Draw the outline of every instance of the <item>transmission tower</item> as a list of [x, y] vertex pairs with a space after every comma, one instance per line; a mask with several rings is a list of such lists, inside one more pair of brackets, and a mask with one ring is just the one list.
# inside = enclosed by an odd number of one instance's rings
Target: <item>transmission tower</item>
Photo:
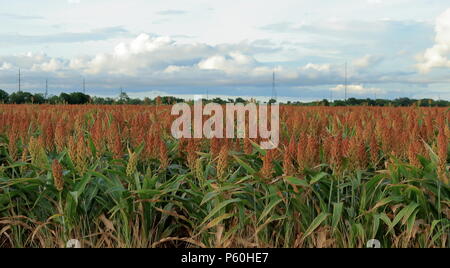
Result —
[[276, 79], [275, 75], [275, 71], [273, 71], [272, 88], [272, 99], [275, 100], [277, 99], [276, 85], [275, 80], [276, 82], [275, 78]]
[[46, 99], [48, 95], [48, 79], [46, 79], [45, 91], [44, 98]]
[[18, 81], [19, 92], [21, 92], [21, 70], [19, 67]]
[[348, 84], [347, 77], [347, 62], [345, 62], [345, 101], [347, 101], [347, 82]]

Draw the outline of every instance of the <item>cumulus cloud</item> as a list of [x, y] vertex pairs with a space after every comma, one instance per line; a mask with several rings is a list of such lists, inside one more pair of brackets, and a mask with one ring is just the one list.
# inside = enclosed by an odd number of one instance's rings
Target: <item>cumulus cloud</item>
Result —
[[236, 52], [231, 52], [225, 56], [219, 55], [215, 55], [207, 58], [198, 63], [197, 67], [201, 70], [218, 70], [223, 71], [230, 74], [244, 71], [249, 71], [249, 68], [253, 68], [256, 62], [251, 56], [245, 55], [240, 52], [234, 51]]
[[70, 63], [71, 67], [83, 72], [90, 74], [97, 74], [101, 73], [131, 75], [137, 75], [140, 73], [159, 71], [164, 69], [171, 65], [193, 64], [197, 60], [212, 53], [213, 49], [207, 45], [203, 44], [190, 44], [178, 45], [175, 41], [168, 37], [151, 36], [147, 34], [141, 34], [136, 38], [128, 42], [122, 42], [115, 47], [112, 53], [100, 53], [91, 58], [85, 57], [72, 59]]
[[366, 55], [362, 57], [354, 60], [353, 59], [352, 65], [357, 68], [360, 69], [371, 67], [381, 62], [382, 58], [380, 57], [375, 56], [371, 55]]
[[11, 66], [13, 65], [7, 62], [4, 62], [4, 64], [3, 62], [1, 66], [0, 64], [0, 71], [8, 70], [12, 69], [13, 66]]
[[435, 39], [435, 45], [432, 47], [427, 49], [422, 55], [418, 56], [419, 63], [417, 65], [418, 69], [423, 73], [426, 73], [430, 71], [434, 68], [450, 67], [450, 58], [449, 60], [450, 52], [450, 9], [448, 9], [443, 13], [436, 19], [435, 26], [435, 30], [436, 34]]
[[106, 74], [111, 75], [123, 75], [134, 76], [143, 75], [150, 76], [157, 75], [162, 76], [176, 73], [178, 74], [190, 72], [194, 74], [201, 72], [206, 76], [202, 79], [207, 79], [221, 73], [228, 75], [249, 75], [256, 76], [271, 73], [272, 69], [268, 68], [255, 60], [254, 54], [263, 51], [272, 51], [264, 47], [248, 43], [228, 44], [221, 44], [213, 46], [203, 43], [185, 43], [181, 44], [169, 37], [165, 36], [153, 36], [144, 33], [129, 41], [118, 44], [111, 53], [101, 53], [91, 57], [79, 57], [71, 59], [67, 64], [69, 68], [85, 74], [92, 75]]
[[[100, 84], [99, 88], [105, 88], [128, 84], [134, 87], [158, 86], [171, 87], [183, 85], [220, 86], [235, 84], [255, 85], [260, 84], [270, 84], [272, 71], [275, 70], [280, 72], [280, 78], [297, 77], [297, 72], [291, 73], [279, 67], [269, 66], [257, 61], [253, 55], [275, 49], [247, 42], [229, 44], [209, 45], [205, 43], [178, 43], [170, 37], [151, 35], [143, 33], [133, 39], [119, 43], [109, 52], [105, 52], [90, 56], [81, 56], [68, 59], [51, 57], [43, 53], [28, 53], [19, 55], [0, 57], [0, 68], [15, 70], [21, 68], [30, 77], [50, 77], [55, 76], [66, 79], [67, 84], [82, 77]], [[8, 80], [10, 84], [15, 84], [14, 71], [9, 72]]]
[[252, 54], [261, 52], [264, 48], [247, 43], [229, 44], [222, 44], [213, 46], [203, 43], [188, 43], [180, 44], [166, 36], [152, 36], [148, 34], [141, 34], [134, 39], [117, 44], [110, 53], [105, 52], [92, 56], [83, 56], [70, 59], [54, 58], [50, 57], [44, 53], [28, 53], [12, 56], [0, 56], [0, 64], [8, 62], [19, 68], [52, 72], [68, 70], [86, 74], [110, 74], [133, 75], [153, 73], [161, 71], [173, 72], [190, 69], [196, 69], [202, 71], [220, 71], [226, 73], [249, 72], [255, 69], [261, 70], [262, 66], [255, 59]]
[[[361, 84], [360, 85], [354, 84], [350, 85], [347, 85], [347, 91], [348, 93], [360, 95], [371, 94], [375, 94], [375, 93], [379, 94], [383, 94], [385, 93], [382, 89], [378, 88], [374, 88], [372, 87], [368, 88]], [[346, 87], [346, 86], [341, 84], [342, 85], [338, 85], [335, 87], [331, 88], [332, 91], [337, 92], [344, 92]]]
[[318, 64], [308, 63], [306, 66], [302, 67], [303, 70], [308, 71], [313, 70], [311, 71], [325, 72], [329, 72], [331, 68], [331, 65], [329, 64]]
[[[320, 86], [322, 91], [332, 85], [342, 84], [344, 80], [343, 70], [342, 66], [329, 63], [310, 63], [294, 65], [273, 64], [259, 61], [257, 55], [262, 51], [266, 54], [276, 50], [271, 46], [245, 42], [232, 44], [211, 45], [204, 43], [180, 43], [169, 37], [151, 35], [143, 33], [135, 38], [119, 43], [108, 52], [71, 58], [71, 59], [51, 57], [43, 53], [28, 53], [14, 56], [0, 57], [0, 70], [6, 70], [0, 74], [0, 80], [7, 81], [10, 85], [14, 86], [16, 82], [16, 70], [21, 67], [26, 76], [30, 87], [41, 87], [42, 77], [48, 77], [62, 88], [81, 85], [80, 77], [84, 77], [89, 84], [99, 90], [109, 91], [113, 88], [123, 86], [132, 88], [136, 91], [163, 90], [179, 94], [194, 89], [197, 94], [199, 89], [211, 88], [211, 94], [215, 89], [234, 95], [261, 94], [261, 88], [271, 88], [272, 82], [272, 72], [276, 73], [277, 86], [287, 88], [294, 88], [300, 86], [315, 88]], [[358, 94], [380, 92], [381, 90], [373, 88], [367, 88], [362, 85], [349, 85], [349, 92]], [[343, 86], [339, 85], [334, 90], [343, 90]], [[367, 62], [372, 62], [372, 58], [365, 58]], [[370, 81], [370, 77], [365, 77], [363, 81]], [[36, 84], [32, 84], [31, 78], [34, 77]], [[355, 75], [353, 81], [359, 81]], [[299, 94], [291, 90], [291, 94]], [[302, 90], [302, 94], [307, 94]]]
[[47, 61], [51, 60], [51, 58], [44, 53], [39, 53], [27, 52], [27, 53], [11, 56], [0, 56], [0, 63], [7, 64], [12, 68], [14, 67], [18, 68], [27, 69], [32, 69], [34, 65], [39, 64], [41, 64]]
[[32, 65], [31, 70], [35, 71], [52, 72], [58, 72], [64, 69], [67, 65], [67, 61], [66, 61], [62, 59], [52, 58], [47, 61], [46, 61], [39, 63], [33, 64], [33, 67]]

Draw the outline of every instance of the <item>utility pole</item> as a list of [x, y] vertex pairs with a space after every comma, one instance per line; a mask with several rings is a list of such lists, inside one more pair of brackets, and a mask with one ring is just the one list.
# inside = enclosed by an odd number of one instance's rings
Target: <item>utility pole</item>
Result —
[[19, 92], [21, 92], [21, 70], [19, 67], [19, 70], [18, 79], [19, 77], [18, 81], [19, 85], [18, 83], [19, 88]]
[[86, 92], [85, 87], [85, 80], [83, 77], [83, 94], [87, 93]]

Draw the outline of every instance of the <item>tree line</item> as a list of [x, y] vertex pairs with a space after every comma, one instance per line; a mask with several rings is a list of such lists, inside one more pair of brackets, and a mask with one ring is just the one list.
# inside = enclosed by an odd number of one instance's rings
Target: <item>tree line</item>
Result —
[[[9, 94], [5, 91], [0, 89], [0, 103], [9, 104], [87, 104], [110, 105], [118, 105], [122, 104], [135, 105], [141, 105], [170, 104], [185, 102], [186, 100], [179, 98], [170, 96], [158, 97], [152, 99], [147, 97], [143, 99], [135, 98], [131, 98], [124, 92], [120, 94], [117, 98], [91, 96], [80, 92], [66, 93], [62, 93], [58, 96], [51, 96], [47, 97], [42, 94], [33, 94], [28, 92], [20, 91]], [[414, 105], [424, 107], [430, 106], [432, 107], [450, 107], [450, 102], [445, 100], [421, 99], [399, 98], [393, 100], [383, 99], [362, 99], [350, 98], [346, 100], [338, 100], [330, 101], [326, 99], [321, 101], [305, 102], [295, 102], [289, 101], [282, 104], [301, 106], [359, 106], [363, 105], [370, 106], [388, 106], [405, 107]], [[234, 99], [229, 98], [227, 99], [218, 98], [208, 99], [203, 99], [203, 103], [217, 103], [221, 104], [232, 103], [238, 103], [257, 102], [253, 99], [247, 100], [239, 97]], [[268, 103], [273, 103], [278, 102], [272, 98]]]

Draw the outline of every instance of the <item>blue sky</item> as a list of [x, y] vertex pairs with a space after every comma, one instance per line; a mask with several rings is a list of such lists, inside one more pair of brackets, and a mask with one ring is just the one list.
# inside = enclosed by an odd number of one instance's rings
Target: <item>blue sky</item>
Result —
[[315, 1], [289, 0], [268, 1], [260, 0], [199, 1], [195, 0], [132, 0], [128, 1], [110, 0], [18, 0], [12, 1], [0, 0], [0, 87], [10, 93], [17, 90], [18, 68], [22, 70], [23, 89], [33, 92], [43, 92], [45, 78], [49, 80], [49, 93], [56, 94], [81, 90], [83, 77], [86, 81], [87, 93], [102, 96], [117, 96], [121, 86], [132, 97], [164, 95], [190, 96], [208, 93], [212, 96], [266, 97], [271, 95], [272, 71], [276, 72], [277, 90], [280, 98], [296, 100], [335, 99], [344, 98], [345, 61], [348, 66], [349, 96], [361, 98], [431, 97], [450, 100], [450, 3], [446, 0], [319, 0]]

